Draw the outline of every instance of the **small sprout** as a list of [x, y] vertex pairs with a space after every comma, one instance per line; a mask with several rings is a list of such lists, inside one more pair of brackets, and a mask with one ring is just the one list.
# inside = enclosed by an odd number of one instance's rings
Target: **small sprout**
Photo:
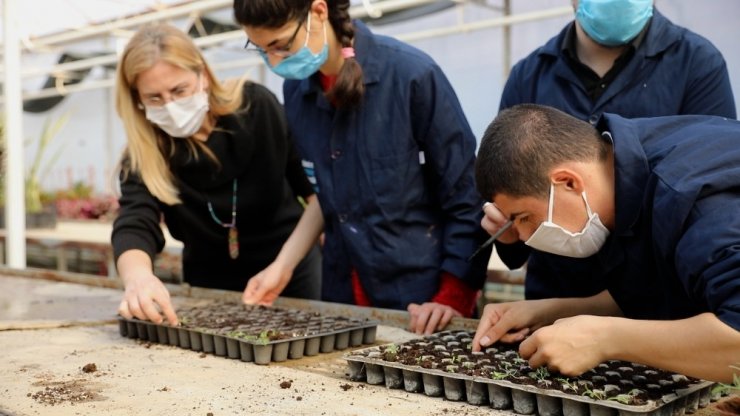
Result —
[[530, 378], [540, 381], [544, 381], [548, 378], [550, 377], [549, 371], [548, 371], [547, 367], [540, 367], [535, 370], [536, 371], [531, 372], [528, 374]]
[[556, 378], [556, 381], [560, 382], [564, 391], [568, 391], [569, 390], [574, 392], [578, 392], [578, 387], [576, 383], [567, 378]]
[[714, 395], [718, 394], [725, 395], [732, 393], [740, 393], [740, 367], [734, 365], [729, 367], [734, 370], [733, 377], [733, 382], [730, 384], [724, 383], [720, 383], [715, 386], [712, 390], [712, 394]]
[[509, 375], [509, 373], [507, 372], [503, 372], [495, 371], [491, 374], [491, 378], [494, 380], [502, 380], [508, 377]]
[[271, 337], [277, 335], [279, 331], [268, 329], [263, 331], [262, 331], [256, 341], [261, 345], [265, 345], [269, 343]]
[[595, 400], [603, 400], [607, 397], [605, 397], [605, 393], [601, 390], [597, 389], [592, 390], [588, 388], [581, 394]]
[[619, 394], [613, 397], [611, 397], [607, 400], [611, 400], [616, 401], [623, 404], [631, 404], [636, 396], [642, 392], [638, 389], [633, 389], [627, 393], [623, 394]]

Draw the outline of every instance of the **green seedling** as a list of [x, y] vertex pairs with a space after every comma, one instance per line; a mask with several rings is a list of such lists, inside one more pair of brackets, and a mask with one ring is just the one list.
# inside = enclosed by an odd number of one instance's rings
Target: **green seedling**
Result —
[[546, 367], [540, 367], [535, 370], [536, 371], [531, 372], [528, 374], [530, 378], [540, 381], [544, 381], [548, 379], [550, 377], [550, 373]]
[[549, 380], [550, 374], [546, 367], [538, 367], [535, 371], [528, 373], [528, 376], [534, 380], [536, 380], [538, 384], [546, 387], [552, 385], [552, 380]]
[[605, 393], [601, 390], [596, 389], [592, 390], [585, 386], [585, 390], [582, 394], [582, 395], [590, 398], [596, 400], [602, 400], [606, 399], [606, 397]]
[[729, 383], [718, 383], [712, 390], [712, 394], [716, 395], [717, 394], [726, 395], [732, 393], [740, 393], [740, 367], [734, 365], [729, 367], [734, 370], [733, 377], [733, 382], [728, 384]]
[[259, 344], [263, 345], [267, 345], [271, 340], [270, 339], [271, 336], [277, 335], [278, 332], [276, 330], [268, 329], [263, 331], [259, 334], [259, 335], [256, 340]]
[[[516, 376], [517, 372], [518, 371], [510, 366], [512, 365], [507, 365], [509, 366], [504, 366], [504, 371], [493, 371], [490, 377], [494, 380], [502, 380], [507, 378]], [[507, 364], [509, 363], [505, 363], [503, 364]]]
[[556, 378], [555, 380], [561, 383], [563, 390], [566, 391], [571, 390], [569, 391], [577, 392], [578, 390], [578, 385], [574, 382], [567, 378]]
[[619, 394], [613, 397], [608, 398], [608, 400], [616, 401], [623, 404], [631, 404], [636, 396], [640, 393], [640, 390], [636, 389], [634, 389], [629, 392], [624, 394]]

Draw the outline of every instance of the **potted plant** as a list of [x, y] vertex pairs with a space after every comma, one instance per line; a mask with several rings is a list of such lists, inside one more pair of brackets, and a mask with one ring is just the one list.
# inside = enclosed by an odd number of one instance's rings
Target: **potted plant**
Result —
[[[49, 145], [53, 139], [69, 120], [69, 112], [56, 119], [47, 118], [44, 125], [33, 160], [26, 174], [25, 183], [26, 228], [53, 228], [56, 224], [56, 216], [53, 204], [44, 204], [44, 197], [40, 185], [45, 177], [49, 174], [51, 168], [61, 155], [63, 147], [59, 148], [47, 161], [44, 157]], [[4, 227], [5, 216], [4, 211], [5, 199], [4, 184], [5, 180], [3, 172], [0, 188], [0, 227]], [[4, 134], [0, 134], [1, 148], [5, 149]], [[32, 140], [26, 140], [25, 145], [29, 144]]]

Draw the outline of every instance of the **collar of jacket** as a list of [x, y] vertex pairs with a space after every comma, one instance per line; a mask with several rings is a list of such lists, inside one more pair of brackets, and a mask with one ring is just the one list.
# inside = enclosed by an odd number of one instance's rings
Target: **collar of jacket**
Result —
[[[614, 154], [615, 210], [615, 224], [614, 235], [631, 236], [633, 227], [637, 221], [640, 214], [644, 191], [650, 174], [650, 170], [645, 152], [642, 146], [637, 128], [633, 122], [615, 114], [603, 114], [595, 126], [600, 133], [609, 132], [611, 136]], [[617, 210], [616, 201], [619, 201]]]
[[[352, 21], [355, 28], [354, 47], [356, 54], [356, 58], [362, 67], [363, 75], [363, 80], [365, 85], [376, 83], [380, 80], [381, 74], [381, 59], [376, 58], [381, 55], [375, 51], [376, 47], [375, 36], [363, 22], [356, 19]], [[322, 88], [317, 73], [307, 79], [300, 81], [300, 90], [304, 95], [316, 92], [317, 93], [322, 92]]]
[[[663, 52], [683, 37], [684, 29], [675, 25], [659, 12], [657, 8], [654, 8], [654, 12], [650, 22], [650, 26], [638, 49], [637, 53], [643, 52], [646, 57], [653, 57]], [[539, 51], [539, 55], [548, 55], [556, 58], [561, 55], [562, 45], [570, 27], [574, 22], [570, 23], [555, 37], [549, 40]]]

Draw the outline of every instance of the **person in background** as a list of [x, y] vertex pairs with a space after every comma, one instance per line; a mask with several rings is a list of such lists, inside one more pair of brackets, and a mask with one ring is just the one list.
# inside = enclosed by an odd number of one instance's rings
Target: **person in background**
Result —
[[[706, 39], [669, 21], [654, 6], [652, 0], [574, 0], [575, 19], [556, 36], [514, 66], [505, 86], [500, 103], [500, 111], [520, 103], [536, 103], [554, 107], [592, 124], [605, 112], [614, 113], [628, 118], [694, 114], [716, 115], [734, 119], [737, 115], [726, 64], [720, 52]], [[547, 297], [592, 295], [604, 289], [603, 282], [596, 276], [583, 280], [568, 279], [561, 281], [546, 278], [546, 271], [554, 266], [549, 255], [529, 256], [530, 250], [518, 241], [513, 229], [497, 240], [497, 253], [510, 269], [521, 267], [528, 258], [525, 292], [527, 298], [534, 299]], [[507, 221], [494, 205], [486, 205], [482, 226], [492, 235]]]
[[536, 253], [551, 253], [558, 267], [548, 271], [546, 279], [584, 279], [591, 275], [604, 276], [605, 290], [591, 296], [554, 298], [486, 305], [473, 342], [474, 351], [498, 341], [522, 341], [519, 351], [532, 367], [544, 366], [570, 376], [578, 375], [609, 359], [632, 361], [708, 380], [731, 381], [740, 355], [740, 214], [740, 121], [710, 116], [674, 116], [630, 120], [607, 113], [594, 126], [546, 105], [524, 104], [502, 111], [485, 132], [478, 155], [476, 176], [479, 192], [511, 220], [518, 237]]
[[[349, 1], [305, 0], [235, 0], [233, 13], [248, 35], [247, 48], [261, 55], [269, 69], [286, 79], [283, 85], [284, 103], [289, 124], [305, 166], [314, 173], [318, 198], [325, 224], [324, 231], [322, 300], [385, 308], [408, 309], [410, 316], [409, 328], [417, 333], [431, 333], [444, 327], [455, 316], [472, 316], [478, 291], [483, 285], [490, 250], [468, 262], [468, 258], [486, 237], [479, 226], [482, 201], [475, 191], [473, 172], [476, 142], [454, 91], [441, 70], [429, 56], [408, 45], [388, 37], [375, 35], [360, 21], [349, 19]], [[247, 290], [253, 290], [252, 303], [279, 290], [289, 276], [265, 276], [251, 281]]]
[[[117, 72], [116, 105], [127, 134], [127, 145], [121, 161], [120, 188], [120, 212], [113, 225], [112, 242], [118, 271], [125, 285], [125, 292], [118, 312], [125, 318], [135, 317], [161, 323], [164, 316], [171, 325], [178, 322], [167, 289], [153, 273], [153, 259], [165, 243], [160, 223], [162, 217], [173, 237], [183, 242], [183, 281], [195, 286], [243, 291], [249, 278], [268, 267], [278, 255], [293, 259], [294, 277], [283, 293], [288, 296], [316, 299], [320, 296], [320, 254], [314, 240], [304, 248], [301, 241], [290, 237], [294, 229], [315, 228], [319, 212], [304, 211], [297, 197], [310, 202], [316, 198], [304, 172], [290, 137], [282, 108], [272, 93], [259, 84], [240, 81], [226, 87], [217, 80], [197, 47], [185, 33], [164, 23], [144, 27], [133, 36], [123, 52]], [[301, 256], [292, 255], [293, 250], [301, 251]]]

